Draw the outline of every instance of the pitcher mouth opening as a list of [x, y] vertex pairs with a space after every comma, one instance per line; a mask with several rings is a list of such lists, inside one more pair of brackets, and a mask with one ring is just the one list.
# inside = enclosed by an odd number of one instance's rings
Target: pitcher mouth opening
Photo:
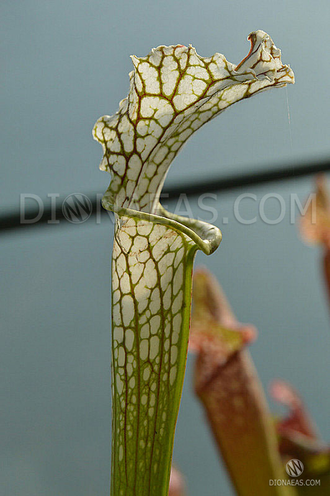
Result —
[[208, 255], [213, 253], [218, 247], [222, 239], [222, 234], [219, 228], [213, 225], [203, 221], [173, 214], [164, 209], [159, 202], [154, 213], [150, 213], [125, 207], [116, 207], [108, 201], [105, 194], [102, 200], [102, 205], [106, 210], [114, 212], [118, 217], [118, 222], [125, 222], [125, 218], [133, 218], [157, 224], [161, 224], [184, 234], [190, 238], [196, 245], [196, 249], [198, 248]]

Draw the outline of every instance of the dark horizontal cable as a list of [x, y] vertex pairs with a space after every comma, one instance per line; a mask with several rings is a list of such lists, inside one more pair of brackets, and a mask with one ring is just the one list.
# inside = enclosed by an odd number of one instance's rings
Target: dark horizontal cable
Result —
[[245, 174], [224, 178], [216, 178], [194, 184], [178, 186], [164, 191], [172, 199], [178, 198], [183, 192], [188, 196], [193, 196], [207, 192], [222, 192], [228, 190], [240, 189], [249, 186], [255, 186], [266, 183], [278, 181], [292, 180], [298, 178], [317, 174], [317, 173], [330, 171], [330, 159], [299, 166], [293, 165], [289, 167], [264, 171], [251, 174]]
[[[180, 195], [185, 194], [192, 197], [201, 194], [209, 192], [221, 192], [229, 190], [240, 189], [249, 186], [255, 186], [266, 183], [277, 181], [284, 181], [316, 174], [320, 172], [330, 171], [330, 159], [298, 166], [294, 165], [284, 168], [275, 169], [249, 174], [238, 175], [226, 178], [216, 178], [192, 184], [183, 184], [176, 187], [165, 187], [162, 196], [168, 200], [173, 200], [178, 199]], [[37, 226], [48, 223], [52, 220], [52, 215], [59, 221], [66, 219], [61, 205], [52, 211], [50, 207], [45, 208], [38, 222], [22, 225], [19, 212], [14, 212], [0, 217], [0, 231], [7, 231], [19, 228]], [[91, 216], [96, 215], [96, 212], [103, 212], [100, 206], [100, 202], [96, 200], [91, 200]], [[26, 215], [27, 219], [37, 217], [38, 211], [34, 209], [30, 209]], [[94, 194], [89, 195], [85, 194], [89, 198], [95, 196]]]

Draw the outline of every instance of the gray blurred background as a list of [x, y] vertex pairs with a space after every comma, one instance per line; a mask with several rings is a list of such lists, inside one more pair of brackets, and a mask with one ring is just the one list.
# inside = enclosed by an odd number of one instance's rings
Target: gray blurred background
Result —
[[[91, 139], [91, 127], [100, 115], [114, 113], [128, 89], [128, 72], [133, 68], [128, 55], [145, 56], [152, 47], [162, 44], [192, 44], [203, 57], [218, 51], [237, 64], [250, 50], [245, 37], [256, 28], [268, 32], [282, 51], [283, 63], [290, 63], [296, 75], [296, 86], [267, 92], [235, 106], [199, 131], [175, 160], [166, 182], [168, 188], [197, 181], [290, 166], [292, 171], [296, 167], [329, 157], [329, 46], [330, 3], [326, 1], [218, 1], [212, 0], [155, 2], [52, 0], [2, 1], [0, 7], [1, 37], [0, 69], [1, 127], [1, 214], [19, 210], [21, 193], [37, 195], [44, 207], [50, 206], [50, 194], [57, 201], [71, 193], [101, 193], [107, 188], [110, 176], [97, 170], [102, 154], [100, 145]], [[110, 331], [109, 327], [110, 265], [113, 225], [108, 216], [78, 224], [62, 222], [10, 231], [1, 235], [1, 278], [0, 323], [1, 329], [0, 496], [99, 496], [108, 494], [110, 454]], [[193, 215], [216, 223], [223, 231], [223, 241], [217, 252], [209, 257], [199, 254], [196, 261], [212, 270], [221, 282], [240, 321], [256, 324], [260, 336], [250, 349], [265, 388], [275, 376], [291, 381], [301, 392], [325, 440], [330, 441], [328, 380], [330, 345], [330, 322], [320, 266], [321, 252], [302, 243], [290, 215], [290, 198], [296, 193], [301, 203], [315, 186], [311, 177], [225, 192], [203, 202], [217, 210], [216, 220], [193, 198], [189, 203]], [[176, 437], [174, 459], [186, 477], [190, 496], [233, 496], [233, 492], [219, 460], [201, 410], [192, 390], [193, 357], [189, 357], [185, 384]], [[246, 198], [240, 202], [240, 214], [246, 219], [258, 218], [251, 226], [235, 220], [234, 204], [242, 193], [256, 194], [255, 200]], [[266, 223], [258, 214], [258, 206], [267, 193], [281, 196], [285, 214], [279, 223], [280, 203], [274, 196], [265, 202]], [[185, 205], [167, 201], [168, 209], [184, 212]], [[36, 201], [29, 198], [26, 207], [36, 207]], [[273, 412], [280, 412], [277, 406], [270, 402]]]

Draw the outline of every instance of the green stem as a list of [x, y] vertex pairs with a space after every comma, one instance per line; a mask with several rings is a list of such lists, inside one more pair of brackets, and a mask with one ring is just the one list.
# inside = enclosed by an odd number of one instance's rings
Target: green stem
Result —
[[[190, 229], [170, 219], [169, 226], [159, 222], [157, 216], [143, 215], [143, 220], [137, 215], [130, 217], [125, 216], [117, 219], [113, 252], [112, 279], [112, 295], [113, 403], [112, 476], [111, 495], [116, 496], [167, 496], [175, 429], [184, 378], [189, 328], [191, 297], [191, 275], [193, 262], [198, 246], [187, 233]], [[199, 245], [207, 247], [210, 240], [200, 239]], [[221, 237], [218, 231], [214, 243], [219, 244]], [[205, 232], [205, 223], [200, 226]]]

